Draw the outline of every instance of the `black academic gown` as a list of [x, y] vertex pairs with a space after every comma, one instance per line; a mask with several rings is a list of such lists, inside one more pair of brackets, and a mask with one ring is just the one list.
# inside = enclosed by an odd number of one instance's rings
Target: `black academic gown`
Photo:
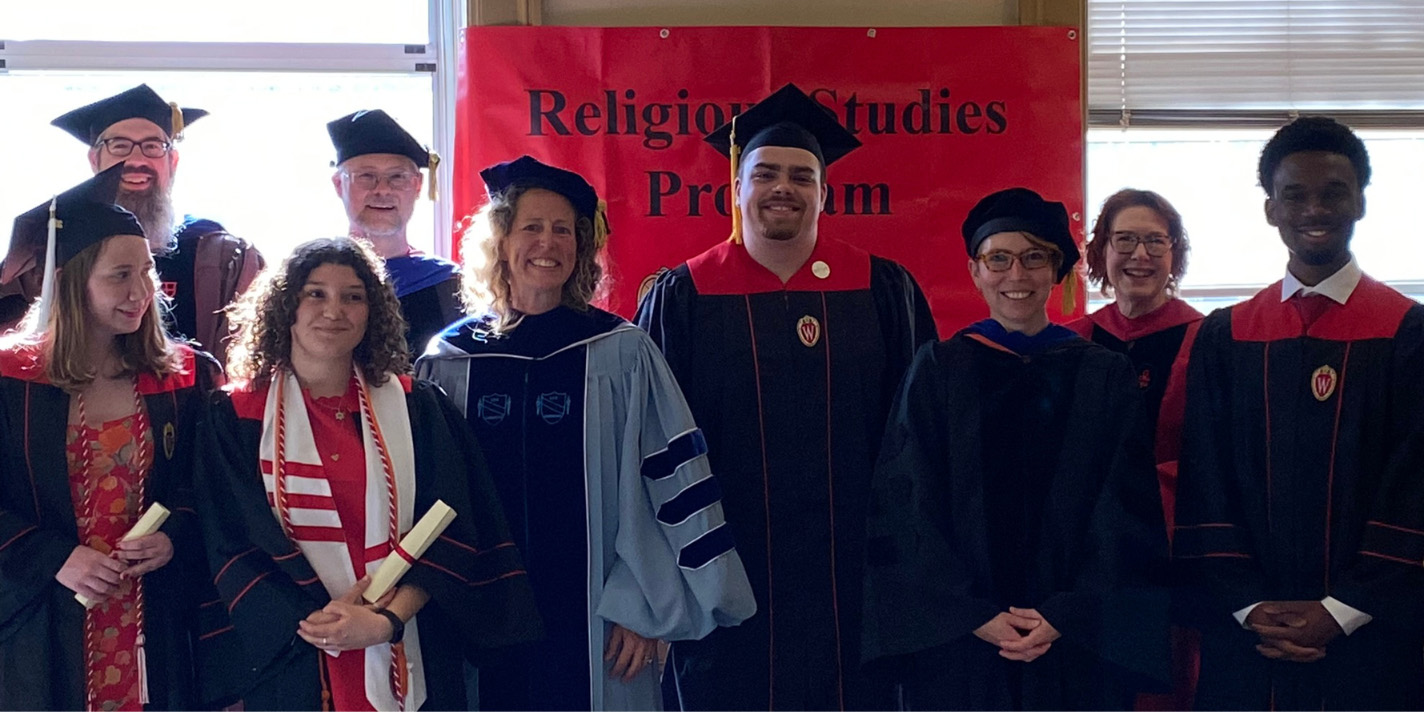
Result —
[[[1187, 379], [1187, 413], [1173, 554], [1185, 579], [1207, 595], [1197, 707], [1207, 709], [1424, 709], [1424, 496], [1424, 307], [1365, 276], [1344, 306], [1332, 304], [1307, 330], [1292, 303], [1281, 303], [1279, 281], [1245, 303], [1215, 312], [1203, 322], [1193, 349]], [[1254, 649], [1258, 636], [1238, 625], [1231, 613], [1264, 600], [1320, 600], [1328, 595], [1374, 618], [1352, 634], [1332, 640], [1322, 661], [1307, 664], [1268, 661]]]
[[1132, 319], [1123, 316], [1116, 304], [1110, 304], [1066, 326], [1083, 337], [1131, 359], [1142, 395], [1141, 416], [1145, 420], [1144, 427], [1154, 434], [1155, 450], [1160, 490], [1168, 529], [1172, 526], [1184, 401], [1185, 358], [1179, 359], [1184, 350], [1189, 353], [1202, 317], [1198, 311], [1180, 299], [1173, 298], [1152, 312]]
[[719, 628], [702, 640], [673, 643], [671, 674], [664, 677], [668, 708], [693, 709], [872, 709], [894, 705], [891, 686], [868, 679], [859, 665], [866, 508], [873, 465], [892, 395], [917, 346], [936, 337], [924, 294], [904, 267], [822, 236], [808, 260], [786, 284], [754, 261], [741, 244], [725, 243], [660, 276], [640, 308], [637, 320], [662, 350], [707, 438], [710, 463], [723, 489], [724, 507], [757, 600], [758, 614], [735, 628]]
[[[233, 664], [249, 676], [243, 696], [247, 709], [316, 710], [323, 706], [318, 650], [295, 635], [299, 622], [331, 601], [317, 574], [281, 530], [257, 473], [265, 396], [219, 393], [213, 397], [199, 439], [208, 455], [198, 467], [199, 499], [209, 560], [242, 650]], [[424, 514], [438, 498], [458, 512], [451, 525], [401, 581], [421, 587], [432, 598], [418, 614], [427, 693], [426, 710], [466, 709], [462, 659], [477, 659], [486, 649], [537, 639], [541, 626], [517, 550], [513, 546], [495, 492], [477, 446], [461, 415], [434, 385], [421, 381], [411, 384], [407, 398], [415, 455], [416, 499], [413, 511]]]
[[460, 288], [459, 267], [450, 261], [417, 253], [387, 259], [387, 268], [395, 287], [403, 315], [408, 322], [407, 341], [413, 358], [421, 355], [433, 337], [441, 333], [447, 327], [464, 316], [459, 294]]
[[[1149, 678], [1166, 679], [1165, 534], [1152, 471], [1149, 435], [1136, 417], [1140, 397], [1131, 364], [1123, 357], [1062, 331], [1067, 336], [1033, 356], [1019, 355], [970, 330], [920, 350], [897, 399], [877, 469], [868, 546], [865, 656], [868, 663], [892, 671], [904, 683], [905, 701], [910, 709], [1124, 709], [1131, 704], [1133, 689]], [[1027, 663], [1001, 659], [998, 648], [976, 637], [973, 631], [1010, 606], [1037, 609], [1062, 635], [1042, 657]]]
[[[83, 658], [84, 610], [71, 591], [54, 579], [79, 541], [65, 448], [70, 399], [64, 391], [49, 384], [32, 348], [0, 352], [0, 560], [0, 709], [82, 709], [86, 706]], [[174, 557], [167, 565], [144, 576], [146, 657], [151, 709], [192, 709], [204, 704], [197, 691], [194, 646], [199, 645], [198, 606], [212, 596], [198, 530], [191, 476], [195, 427], [205, 394], [213, 388], [218, 368], [211, 358], [181, 347], [183, 370], [163, 379], [141, 376], [138, 385], [148, 416], [155, 450], [144, 504], [161, 503], [172, 513], [161, 529], [173, 543]]]

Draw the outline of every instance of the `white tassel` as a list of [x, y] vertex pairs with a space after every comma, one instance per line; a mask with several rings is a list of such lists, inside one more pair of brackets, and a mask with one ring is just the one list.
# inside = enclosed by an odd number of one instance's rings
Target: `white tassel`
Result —
[[54, 292], [56, 288], [55, 279], [57, 243], [57, 230], [62, 224], [56, 216], [57, 196], [52, 199], [49, 209], [49, 216], [47, 228], [47, 240], [42, 287], [37, 317], [34, 323], [37, 330], [42, 330], [47, 328], [49, 313], [53, 306]]
[[140, 690], [140, 702], [147, 706], [150, 702], [145, 647], [145, 636], [140, 632], [136, 642], [136, 659]]

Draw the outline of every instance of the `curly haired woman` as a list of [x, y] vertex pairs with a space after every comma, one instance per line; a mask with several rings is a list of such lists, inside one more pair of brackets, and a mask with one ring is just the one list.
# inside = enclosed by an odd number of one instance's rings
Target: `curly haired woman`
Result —
[[[460, 654], [536, 638], [540, 627], [517, 550], [513, 547], [490, 480], [463, 418], [432, 384], [412, 380], [399, 303], [378, 259], [366, 244], [346, 237], [302, 243], [281, 265], [265, 274], [232, 310], [238, 333], [227, 365], [235, 386], [215, 397], [202, 437], [206, 455], [199, 468], [200, 500], [211, 567], [253, 676], [243, 698], [251, 709], [417, 710], [466, 708]], [[453, 507], [458, 517], [418, 560], [397, 544], [437, 499]], [[368, 605], [362, 598], [369, 576], [392, 554], [411, 560], [413, 566], [391, 593]]]

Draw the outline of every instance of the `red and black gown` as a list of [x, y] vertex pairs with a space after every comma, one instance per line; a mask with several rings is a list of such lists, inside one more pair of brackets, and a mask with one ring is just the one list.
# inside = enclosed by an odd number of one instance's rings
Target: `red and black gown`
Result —
[[[1186, 412], [1173, 560], [1205, 597], [1198, 709], [1420, 709], [1424, 707], [1424, 474], [1424, 306], [1365, 276], [1343, 306], [1330, 301], [1308, 326], [1294, 298], [1282, 303], [1279, 281], [1242, 304], [1215, 312], [1203, 321], [1191, 354], [1186, 383]], [[1259, 637], [1238, 624], [1232, 612], [1268, 600], [1320, 600], [1328, 596], [1373, 617], [1371, 622], [1330, 642], [1324, 659], [1309, 664], [1268, 660], [1254, 649]]]
[[[55, 577], [81, 539], [80, 518], [76, 516], [75, 493], [88, 500], [89, 484], [73, 487], [67, 442], [70, 396], [47, 381], [38, 349], [27, 346], [0, 351], [0, 559], [0, 709], [84, 709], [86, 705], [86, 611]], [[190, 709], [231, 699], [220, 663], [222, 654], [208, 654], [223, 642], [223, 619], [199, 607], [214, 598], [199, 535], [191, 476], [195, 428], [205, 395], [219, 380], [216, 362], [181, 345], [181, 370], [162, 379], [141, 373], [136, 382], [150, 428], [145, 437], [152, 452], [140, 503], [136, 489], [124, 497], [100, 496], [116, 519], [88, 529], [111, 547], [130, 519], [157, 501], [173, 512], [161, 529], [173, 543], [174, 557], [168, 564], [142, 577], [144, 649], [150, 709]], [[137, 631], [117, 608], [132, 604], [132, 592], [113, 602], [115, 616], [99, 615], [101, 647], [134, 642]], [[97, 458], [125, 460], [123, 437], [138, 435], [122, 422], [105, 424]], [[103, 670], [109, 691], [137, 679], [134, 658], [108, 655]]]
[[[296, 636], [299, 622], [331, 601], [326, 589], [310, 563], [283, 531], [272, 510], [259, 473], [259, 451], [267, 389], [246, 388], [214, 394], [200, 437], [206, 456], [198, 466], [199, 499], [210, 566], [242, 651], [232, 663], [249, 676], [243, 699], [249, 709], [321, 710], [326, 694], [339, 703], [344, 692], [337, 689], [346, 673], [337, 669], [324, 679], [319, 650]], [[487, 650], [538, 638], [542, 630], [519, 555], [514, 547], [487, 469], [463, 417], [434, 384], [403, 378], [414, 449], [416, 486], [414, 512], [425, 513], [438, 498], [458, 512], [449, 527], [401, 580], [423, 588], [431, 600], [420, 610], [420, 640], [427, 694], [424, 709], [466, 709], [463, 660], [478, 661]], [[309, 404], [317, 433], [354, 426], [347, 417], [343, 426], [322, 415], [322, 403]], [[349, 444], [317, 444], [318, 451], [347, 452]]]
[[785, 283], [751, 258], [743, 244], [723, 243], [661, 275], [640, 307], [636, 320], [663, 352], [706, 438], [711, 466], [723, 490], [723, 507], [756, 597], [757, 615], [735, 627], [719, 628], [703, 639], [673, 643], [671, 674], [664, 677], [667, 707], [689, 709], [871, 709], [894, 705], [893, 691], [862, 673], [860, 648], [865, 532], [872, 469], [896, 387], [919, 345], [937, 338], [927, 302], [910, 273], [901, 266], [822, 235], [802, 268]]

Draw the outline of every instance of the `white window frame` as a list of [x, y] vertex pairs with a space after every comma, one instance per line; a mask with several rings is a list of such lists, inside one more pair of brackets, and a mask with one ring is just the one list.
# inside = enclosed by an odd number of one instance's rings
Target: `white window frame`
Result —
[[[57, 41], [53, 40], [7, 40], [0, 36], [0, 75], [18, 71], [201, 71], [214, 72], [273, 71], [393, 74], [431, 73], [433, 106], [432, 148], [444, 158], [452, 155], [459, 33], [467, 18], [466, 0], [428, 0], [429, 43], [424, 45], [328, 43], [142, 42]], [[452, 253], [450, 190], [442, 188], [435, 204], [435, 253], [449, 257]], [[443, 159], [437, 169], [439, 186], [452, 186], [454, 162]]]

